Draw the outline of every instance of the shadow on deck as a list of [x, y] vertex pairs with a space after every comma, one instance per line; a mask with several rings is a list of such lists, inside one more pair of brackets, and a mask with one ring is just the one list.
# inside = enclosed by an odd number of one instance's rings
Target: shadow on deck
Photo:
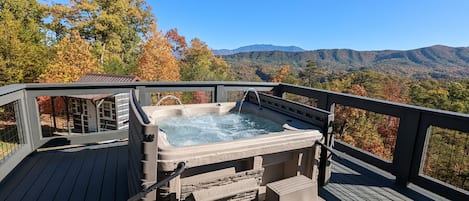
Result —
[[[128, 196], [127, 181], [127, 147], [125, 142], [115, 143], [57, 150], [36, 152], [24, 159], [0, 184], [0, 200], [123, 200], [127, 200]], [[326, 200], [443, 200], [445, 199], [412, 185], [407, 188], [400, 188], [394, 185], [394, 177], [353, 158], [348, 157], [343, 160], [334, 160], [332, 177], [330, 183], [319, 191], [320, 196]]]

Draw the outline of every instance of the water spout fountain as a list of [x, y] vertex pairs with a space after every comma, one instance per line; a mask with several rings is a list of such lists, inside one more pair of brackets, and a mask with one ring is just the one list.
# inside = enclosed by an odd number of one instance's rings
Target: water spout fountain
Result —
[[238, 114], [240, 114], [242, 106], [247, 96], [247, 95], [249, 92], [250, 91], [254, 92], [256, 96], [258, 102], [259, 108], [260, 110], [261, 108], [261, 103], [259, 95], [256, 89], [252, 88], [248, 88], [250, 89], [247, 89], [244, 95], [242, 100], [241, 100], [238, 112]]
[[172, 99], [177, 101], [179, 105], [181, 105], [184, 109], [184, 106], [178, 97], [177, 97], [173, 95], [168, 95], [166, 96], [165, 96], [159, 100], [156, 104], [156, 106], [158, 106], [164, 101], [168, 99]]

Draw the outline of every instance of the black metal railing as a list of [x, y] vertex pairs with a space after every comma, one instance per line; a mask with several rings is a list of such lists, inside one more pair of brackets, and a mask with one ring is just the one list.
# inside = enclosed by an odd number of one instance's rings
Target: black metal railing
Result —
[[179, 162], [175, 171], [168, 176], [166, 177], [160, 181], [151, 185], [147, 188], [128, 199], [128, 201], [136, 201], [141, 199], [147, 195], [149, 193], [166, 184], [173, 179], [179, 176], [184, 172], [185, 168], [185, 163], [183, 162]]
[[[429, 128], [436, 127], [458, 131], [467, 136], [469, 132], [469, 115], [419, 107], [328, 91], [286, 84], [272, 83], [242, 82], [198, 82], [154, 83], [138, 82], [140, 83], [91, 83], [69, 84], [35, 84], [13, 85], [0, 88], [0, 105], [6, 105], [16, 100], [18, 107], [18, 115], [22, 120], [17, 124], [23, 145], [12, 153], [0, 163], [0, 180], [10, 171], [27, 155], [50, 141], [57, 141], [69, 144], [79, 144], [96, 142], [104, 140], [127, 137], [126, 131], [112, 131], [98, 132], [92, 135], [76, 135], [43, 137], [41, 129], [40, 115], [36, 98], [40, 96], [49, 96], [54, 97], [71, 95], [128, 93], [132, 89], [137, 89], [141, 105], [151, 105], [151, 93], [177, 91], [181, 92], [204, 91], [211, 94], [211, 102], [222, 102], [227, 101], [229, 92], [242, 91], [255, 87], [258, 91], [272, 91], [275, 96], [282, 97], [286, 93], [302, 96], [314, 100], [317, 107], [333, 112], [336, 104], [360, 109], [380, 114], [388, 115], [399, 119], [397, 134], [392, 160], [386, 160], [345, 143], [336, 140], [334, 148], [345, 153], [391, 173], [396, 176], [396, 185], [405, 186], [410, 182], [451, 199], [460, 199], [468, 196], [468, 191], [429, 177], [423, 171], [430, 135]], [[329, 146], [333, 145], [333, 136], [326, 136], [325, 144]]]

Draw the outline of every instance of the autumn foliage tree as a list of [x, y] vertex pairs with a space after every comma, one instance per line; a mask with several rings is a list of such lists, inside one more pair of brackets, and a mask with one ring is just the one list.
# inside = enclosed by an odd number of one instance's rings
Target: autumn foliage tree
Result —
[[185, 51], [187, 47], [187, 43], [185, 37], [179, 34], [177, 29], [170, 29], [165, 35], [165, 36], [168, 40], [170, 42], [172, 51], [175, 56], [181, 56], [184, 51]]
[[282, 65], [278, 71], [276, 75], [271, 76], [271, 81], [274, 82], [280, 82], [293, 84], [297, 84], [297, 81], [293, 74], [289, 65]]
[[[379, 117], [377, 114], [367, 111], [355, 108], [341, 106], [337, 106], [335, 110], [335, 127], [340, 135], [338, 137], [343, 141], [356, 147], [363, 149], [386, 159], [390, 159], [391, 154], [389, 149], [385, 149], [385, 145], [378, 131], [378, 124], [377, 124]], [[348, 93], [361, 96], [367, 96], [368, 94], [365, 88], [359, 85], [353, 85]]]
[[71, 35], [63, 38], [57, 45], [55, 49], [56, 51], [56, 56], [47, 67], [47, 69], [44, 74], [41, 75], [41, 81], [49, 83], [52, 82], [65, 83], [77, 81], [82, 76], [87, 73], [98, 73], [102, 71], [99, 66], [97, 58], [93, 55], [91, 51], [91, 47], [88, 41], [80, 37], [78, 32], [74, 31]]
[[159, 30], [158, 32], [156, 23], [155, 22], [150, 31], [147, 35], [145, 44], [143, 45], [142, 52], [138, 59], [137, 75], [141, 78], [148, 81], [176, 81], [180, 80], [180, 76], [178, 64], [176, 59], [172, 53], [172, 50], [169, 42]]
[[49, 10], [51, 14], [50, 19], [49, 28], [53, 31], [60, 37], [73, 30], [78, 30], [81, 36], [91, 42], [92, 42], [93, 52], [99, 59], [100, 63], [108, 73], [127, 74], [133, 71], [137, 64], [137, 58], [139, 54], [139, 43], [141, 43], [141, 35], [147, 32], [151, 25], [154, 15], [150, 12], [151, 8], [147, 6], [145, 0], [116, 0], [112, 1], [106, 0], [96, 0], [92, 1], [86, 0], [74, 0], [67, 4], [60, 4], [52, 5]]
[[[191, 40], [190, 46], [186, 48], [182, 51], [180, 56], [181, 58], [180, 62], [179, 62], [181, 70], [181, 79], [187, 81], [191, 81], [228, 80], [232, 79], [231, 69], [229, 65], [221, 58], [214, 55], [213, 51], [209, 49], [207, 45], [199, 39], [197, 38]], [[186, 102], [195, 103], [204, 103], [208, 102], [208, 94], [204, 91], [200, 91], [189, 94], [186, 93], [183, 98]]]
[[232, 78], [230, 70], [230, 66], [221, 58], [214, 55], [213, 51], [209, 49], [207, 45], [199, 39], [196, 38], [191, 40], [191, 46], [185, 49], [181, 56], [180, 66], [181, 68], [181, 78], [188, 81], [195, 80], [203, 81], [214, 80], [231, 80]]
[[38, 77], [43, 71], [48, 61], [48, 54], [46, 45], [44, 44], [45, 34], [41, 32], [41, 21], [44, 16], [44, 10], [36, 1], [20, 0], [1, 0], [0, 3], [0, 86], [14, 83], [29, 82], [36, 82]]

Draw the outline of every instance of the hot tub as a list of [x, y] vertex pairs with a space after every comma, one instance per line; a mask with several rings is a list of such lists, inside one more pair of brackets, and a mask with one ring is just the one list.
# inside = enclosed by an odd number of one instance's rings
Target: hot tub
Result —
[[[169, 171], [174, 170], [178, 161], [184, 161], [187, 167], [194, 167], [227, 161], [274, 153], [312, 146], [315, 140], [319, 140], [322, 136], [320, 128], [299, 120], [265, 108], [259, 110], [258, 105], [251, 103], [245, 103], [242, 108], [242, 112], [252, 114], [259, 117], [268, 119], [282, 126], [283, 131], [263, 134], [254, 137], [229, 141], [206, 144], [200, 144], [188, 146], [175, 146], [168, 142], [168, 134], [160, 129], [158, 135], [158, 145], [159, 149], [158, 156], [158, 168]], [[143, 107], [152, 124], [158, 125], [158, 122], [170, 117], [179, 116], [186, 116], [212, 114], [223, 115], [229, 113], [237, 113], [237, 102], [230, 102], [228, 103], [198, 104], [179, 106], [181, 105], [163, 106]], [[193, 134], [198, 136], [198, 133]]]
[[[179, 162], [184, 161], [186, 165], [186, 171], [179, 177], [170, 181], [168, 185], [158, 189], [157, 198], [173, 200], [213, 200], [231, 198], [242, 200], [263, 199], [266, 184], [283, 179], [299, 175], [304, 175], [316, 181], [317, 167], [319, 156], [319, 150], [314, 141], [322, 139], [322, 130], [327, 129], [331, 119], [331, 114], [314, 108], [267, 95], [261, 95], [262, 108], [248, 99], [242, 106], [242, 113], [248, 114], [274, 122], [280, 126], [280, 130], [255, 136], [226, 141], [179, 146], [175, 146], [168, 141], [170, 132], [165, 132], [165, 129], [158, 129], [157, 140], [157, 180], [164, 178], [174, 170]], [[225, 115], [231, 113], [237, 114], [240, 102], [227, 102], [225, 103], [197, 104], [191, 105], [151, 106], [143, 107], [143, 111], [149, 117], [150, 125], [157, 125], [168, 118], [201, 115]], [[198, 135], [202, 131], [198, 131], [193, 134]]]

